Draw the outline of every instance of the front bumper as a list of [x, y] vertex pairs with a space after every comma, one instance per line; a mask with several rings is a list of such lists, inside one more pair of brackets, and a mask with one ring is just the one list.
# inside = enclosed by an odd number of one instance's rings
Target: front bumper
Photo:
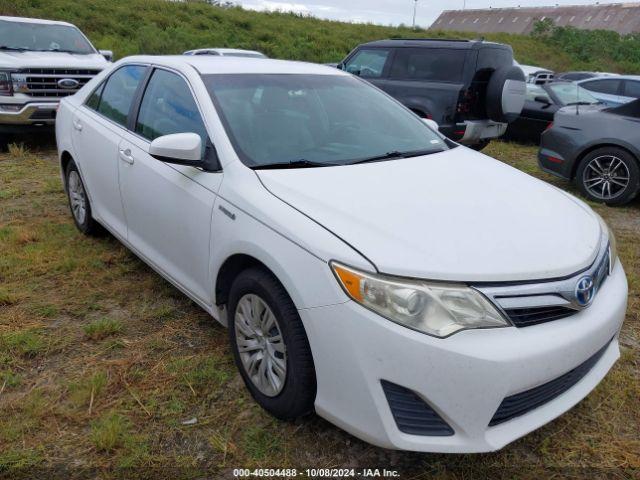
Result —
[[[549, 422], [575, 405], [599, 383], [619, 357], [617, 336], [626, 312], [627, 284], [622, 265], [617, 261], [614, 271], [604, 284], [590, 307], [571, 317], [525, 328], [506, 328], [463, 331], [445, 339], [438, 339], [394, 324], [352, 302], [300, 311], [310, 342], [316, 369], [318, 388], [315, 407], [318, 414], [361, 439], [385, 448], [432, 452], [477, 452], [494, 451]], [[381, 384], [383, 380], [413, 391], [445, 420], [455, 433], [450, 436], [421, 436], [401, 432], [396, 424]], [[561, 395], [525, 414], [489, 428], [489, 423], [504, 398], [533, 388], [560, 377], [584, 362], [608, 344], [604, 353], [584, 377]]]
[[56, 111], [59, 102], [55, 101], [39, 102], [34, 102], [23, 104], [3, 104], [0, 98], [0, 125], [26, 126], [41, 125], [53, 125], [55, 122]]

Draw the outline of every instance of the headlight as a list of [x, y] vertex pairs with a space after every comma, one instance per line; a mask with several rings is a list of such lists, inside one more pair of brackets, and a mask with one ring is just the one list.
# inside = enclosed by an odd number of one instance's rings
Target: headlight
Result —
[[404, 326], [434, 336], [443, 338], [461, 330], [478, 328], [505, 327], [510, 325], [490, 302], [479, 292], [464, 285], [428, 282], [367, 273], [333, 262], [331, 267], [344, 290], [354, 301], [388, 319]]
[[11, 76], [10, 72], [4, 71], [0, 71], [0, 96], [8, 96], [12, 95], [12, 83]]
[[600, 222], [602, 229], [603, 235], [606, 230], [608, 236], [610, 264], [609, 271], [610, 275], [612, 273], [618, 258], [617, 247], [617, 243], [616, 238], [612, 230], [605, 221], [600, 215], [594, 212], [598, 218]]

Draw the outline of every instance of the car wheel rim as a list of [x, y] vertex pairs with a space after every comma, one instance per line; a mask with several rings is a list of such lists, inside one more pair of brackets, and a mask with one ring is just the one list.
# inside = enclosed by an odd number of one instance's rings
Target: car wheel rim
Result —
[[269, 397], [277, 396], [282, 390], [286, 381], [287, 369], [286, 349], [280, 328], [277, 319], [265, 301], [255, 294], [247, 294], [242, 297], [238, 303], [234, 317], [234, 324], [237, 348], [240, 359], [245, 372], [255, 387], [263, 394]]
[[87, 204], [85, 191], [77, 171], [73, 171], [69, 174], [68, 181], [68, 186], [69, 196], [72, 213], [79, 224], [84, 224], [86, 217]]
[[630, 172], [625, 162], [617, 156], [611, 155], [606, 155], [593, 158], [587, 165], [583, 174], [583, 183], [588, 192], [596, 198], [604, 200], [611, 200], [621, 195], [627, 188], [630, 182]]

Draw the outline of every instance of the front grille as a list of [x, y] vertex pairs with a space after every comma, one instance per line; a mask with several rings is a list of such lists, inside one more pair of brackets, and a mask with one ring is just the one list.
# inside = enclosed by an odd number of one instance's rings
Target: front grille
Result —
[[[40, 68], [22, 69], [18, 74], [12, 74], [12, 79], [14, 83], [14, 90], [19, 93], [24, 93], [33, 97], [48, 97], [59, 98], [69, 96], [74, 94], [96, 75], [100, 72], [100, 70], [90, 69], [62, 69]], [[58, 85], [58, 82], [64, 79], [71, 79], [78, 82], [78, 86], [73, 88], [63, 88]]]
[[401, 432], [413, 435], [430, 436], [450, 436], [454, 435], [453, 429], [428, 405], [413, 391], [387, 381], [382, 380], [381, 383], [395, 421], [398, 428]]
[[563, 306], [541, 306], [543, 307], [521, 308], [504, 309], [505, 312], [515, 327], [525, 327], [547, 322], [562, 319], [577, 313], [579, 311]]
[[505, 398], [501, 403], [498, 409], [491, 420], [488, 426], [494, 426], [525, 414], [554, 399], [564, 393], [576, 384], [590, 371], [603, 355], [610, 343], [609, 341], [604, 347], [583, 363], [565, 374], [549, 382], [524, 392], [519, 393]]

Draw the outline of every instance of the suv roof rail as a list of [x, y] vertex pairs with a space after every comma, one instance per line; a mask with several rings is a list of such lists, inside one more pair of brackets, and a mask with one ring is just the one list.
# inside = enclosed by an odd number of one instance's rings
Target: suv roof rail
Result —
[[395, 41], [433, 41], [456, 42], [463, 42], [482, 41], [480, 40], [456, 39], [438, 38], [392, 38], [388, 40]]

